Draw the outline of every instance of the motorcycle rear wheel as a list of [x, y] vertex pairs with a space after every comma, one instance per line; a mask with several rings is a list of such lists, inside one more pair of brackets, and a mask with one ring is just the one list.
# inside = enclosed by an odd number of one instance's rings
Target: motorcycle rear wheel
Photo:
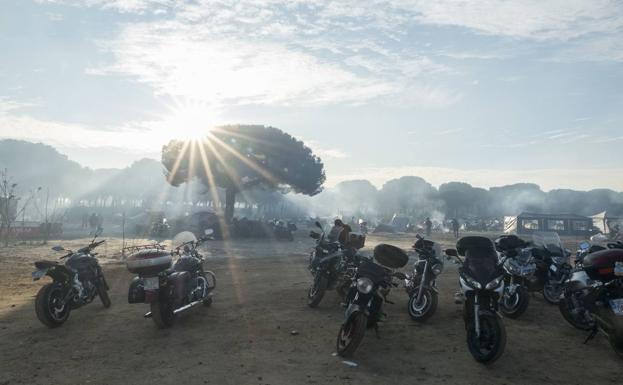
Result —
[[49, 283], [42, 287], [37, 294], [35, 301], [35, 309], [37, 317], [43, 324], [50, 328], [55, 328], [61, 326], [68, 318], [72, 307], [67, 303], [63, 304], [62, 300], [65, 296], [63, 287], [57, 283]]
[[109, 308], [111, 305], [111, 301], [108, 292], [107, 285], [103, 282], [99, 282], [97, 288], [98, 294], [102, 303], [104, 307], [105, 308]]
[[506, 333], [504, 325], [501, 318], [494, 314], [480, 314], [480, 337], [476, 336], [474, 324], [469, 325], [467, 332], [467, 343], [469, 351], [477, 362], [487, 365], [492, 364], [501, 356], [504, 351], [506, 343]]
[[571, 299], [564, 296], [559, 302], [559, 309], [563, 317], [569, 324], [577, 329], [584, 331], [590, 331], [594, 329], [594, 322], [589, 322], [573, 314], [572, 309]]
[[358, 313], [354, 315], [341, 326], [338, 336], [336, 346], [337, 352], [339, 356], [346, 357], [352, 356], [362, 341], [364, 337], [367, 326], [368, 320], [366, 315], [362, 313]]
[[526, 311], [530, 301], [530, 296], [526, 288], [522, 286], [519, 286], [513, 295], [509, 297], [505, 294], [500, 298], [499, 305], [500, 312], [506, 317], [513, 319], [520, 317]]
[[152, 318], [155, 324], [161, 329], [170, 328], [174, 324], [175, 315], [173, 312], [173, 306], [171, 302], [160, 303], [162, 302], [157, 301], [151, 303], [151, 310]]
[[314, 281], [308, 292], [308, 299], [307, 303], [309, 307], [314, 308], [318, 306], [322, 300], [324, 296], [328, 286], [328, 278], [322, 272], [318, 272], [316, 276], [314, 277]]

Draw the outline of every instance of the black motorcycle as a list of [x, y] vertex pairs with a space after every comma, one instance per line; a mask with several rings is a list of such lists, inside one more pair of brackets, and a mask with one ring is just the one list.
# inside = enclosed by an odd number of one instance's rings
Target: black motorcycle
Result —
[[374, 249], [374, 258], [378, 263], [368, 259], [362, 259], [358, 267], [347, 297], [347, 307], [345, 321], [340, 328], [337, 339], [337, 353], [341, 356], [347, 357], [354, 353], [364, 337], [366, 329], [371, 328], [378, 329], [378, 323], [384, 320], [383, 306], [385, 302], [392, 303], [386, 299], [392, 287], [399, 286], [394, 282], [394, 278], [402, 280], [406, 278], [403, 273], [395, 272], [391, 269], [404, 267], [408, 261], [408, 257], [404, 251], [391, 245], [381, 244]]
[[414, 265], [413, 275], [407, 275], [405, 282], [406, 291], [409, 296], [408, 306], [408, 312], [413, 321], [424, 322], [435, 313], [438, 302], [438, 290], [436, 286], [436, 279], [442, 272], [444, 267], [441, 248], [437, 243], [425, 239], [418, 234], [413, 249], [417, 252], [418, 258]]
[[[576, 328], [591, 332], [585, 343], [595, 337], [598, 332], [602, 332], [608, 339], [616, 353], [623, 359], [623, 243], [609, 243], [607, 249], [596, 251], [583, 256], [579, 261], [570, 279], [565, 282], [562, 296], [559, 302], [559, 309], [564, 319]], [[583, 251], [589, 250], [590, 245], [585, 244]]]
[[[129, 289], [128, 298], [128, 303], [149, 303], [151, 311], [145, 314], [144, 318], [151, 318], [159, 328], [167, 328], [172, 326], [176, 315], [192, 308], [200, 304], [211, 306], [213, 292], [216, 286], [216, 278], [214, 273], [203, 269], [204, 258], [197, 249], [206, 241], [210, 239], [211, 230], [206, 230], [206, 235], [198, 240], [189, 232], [192, 239], [181, 244], [172, 251], [167, 251], [160, 245], [147, 246], [131, 255], [127, 260], [127, 267], [130, 272], [139, 275], [133, 279]], [[179, 255], [178, 259], [171, 269], [173, 255]]]
[[500, 312], [505, 316], [509, 318], [517, 318], [525, 313], [530, 301], [530, 296], [529, 292], [534, 291], [542, 290], [543, 286], [536, 276], [537, 266], [528, 243], [514, 235], [505, 235], [495, 239], [495, 247], [500, 253], [500, 257], [506, 261], [503, 263], [504, 273], [504, 289], [500, 301]]
[[563, 290], [563, 284], [571, 275], [572, 271], [572, 267], [569, 263], [570, 252], [564, 249], [561, 241], [557, 233], [553, 232], [539, 232], [532, 235], [532, 241], [531, 252], [536, 264], [535, 280], [531, 282], [530, 291], [541, 291], [545, 300], [551, 304], [558, 304], [561, 295]]
[[44, 260], [35, 262], [36, 271], [32, 272], [32, 278], [36, 281], [48, 274], [54, 281], [45, 285], [39, 290], [35, 300], [35, 309], [37, 317], [43, 324], [51, 328], [60, 327], [68, 318], [71, 311], [92, 302], [96, 296], [99, 296], [105, 308], [111, 307], [111, 303], [108, 293], [109, 287], [93, 250], [106, 241], [94, 241], [99, 234], [96, 235], [89, 245], [76, 251], [67, 250], [60, 246], [53, 247], [54, 252], [67, 251], [66, 255], [60, 258], [66, 260], [64, 264], [54, 261]]
[[[465, 297], [463, 314], [467, 335], [467, 345], [470, 352], [477, 362], [490, 364], [497, 360], [503, 353], [506, 342], [506, 333], [504, 324], [498, 312], [498, 302], [504, 287], [504, 271], [502, 267], [504, 261], [499, 261], [493, 242], [489, 238], [474, 236], [462, 238], [457, 242], [457, 249], [446, 249], [446, 255], [454, 257], [459, 264], [459, 277], [460, 287]], [[465, 256], [462, 260], [459, 256]]]
[[315, 225], [321, 232], [310, 231], [310, 237], [316, 240], [316, 244], [310, 256], [308, 267], [313, 278], [312, 284], [308, 291], [308, 306], [313, 308], [319, 305], [328, 289], [335, 288], [340, 296], [344, 298], [354, 275], [360, 259], [356, 252], [365, 245], [365, 238], [353, 234], [353, 240], [346, 243], [334, 242], [330, 242], [326, 240], [326, 235], [320, 223], [316, 221]]

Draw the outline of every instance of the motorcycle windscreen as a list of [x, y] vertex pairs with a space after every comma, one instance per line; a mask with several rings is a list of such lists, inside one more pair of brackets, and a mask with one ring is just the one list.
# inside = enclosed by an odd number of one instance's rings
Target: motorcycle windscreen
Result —
[[554, 232], [536, 232], [532, 234], [532, 241], [534, 246], [542, 248], [553, 254], [557, 255], [564, 256], [564, 249], [558, 233]]

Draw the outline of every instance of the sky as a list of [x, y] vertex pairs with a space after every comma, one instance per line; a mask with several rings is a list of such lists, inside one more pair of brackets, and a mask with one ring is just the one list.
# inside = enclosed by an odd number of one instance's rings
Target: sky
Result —
[[159, 158], [161, 146], [174, 138], [191, 138], [221, 124], [261, 124], [277, 127], [303, 140], [325, 161], [328, 186], [343, 180], [367, 178], [380, 187], [386, 180], [404, 175], [419, 175], [435, 185], [458, 179], [483, 188], [517, 182], [536, 182], [546, 190], [557, 188], [611, 188], [623, 192], [623, 2], [604, 0], [481, 0], [311, 1], [293, 0], [183, 1], [153, 0], [0, 0], [0, 138], [22, 139], [53, 145], [72, 159], [92, 168], [124, 167], [143, 157]]

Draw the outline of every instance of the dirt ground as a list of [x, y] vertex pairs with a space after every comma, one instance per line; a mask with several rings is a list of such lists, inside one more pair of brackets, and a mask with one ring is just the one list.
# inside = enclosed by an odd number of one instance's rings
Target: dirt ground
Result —
[[[476, 363], [467, 351], [461, 308], [452, 301], [457, 285], [456, 266], [447, 263], [439, 282], [441, 294], [437, 313], [424, 325], [411, 322], [406, 310], [407, 295], [402, 289], [395, 289], [389, 297], [396, 303], [387, 305], [388, 320], [381, 326], [379, 338], [370, 330], [353, 359], [358, 367], [350, 367], [334, 356], [336, 335], [344, 316], [335, 292], [328, 293], [318, 309], [306, 307], [306, 292], [311, 278], [305, 266], [313, 241], [302, 234], [292, 243], [250, 242], [212, 242], [206, 245], [207, 266], [217, 274], [217, 288], [212, 308], [199, 307], [179, 317], [171, 330], [158, 330], [152, 321], [143, 318], [147, 305], [127, 303], [127, 289], [132, 276], [119, 261], [109, 257], [119, 248], [120, 239], [111, 239], [99, 250], [111, 291], [112, 307], [105, 310], [98, 301], [75, 311], [63, 327], [51, 330], [42, 325], [34, 314], [33, 297], [49, 277], [40, 282], [31, 281], [32, 262], [38, 259], [59, 257], [49, 249], [55, 242], [42, 246], [22, 245], [0, 250], [0, 384], [151, 384], [155, 383], [222, 384], [409, 384], [418, 382], [430, 384], [618, 384], [623, 363], [611, 350], [605, 338], [600, 336], [584, 346], [585, 334], [567, 326], [556, 308], [545, 303], [540, 295], [533, 296], [527, 313], [518, 320], [505, 320], [508, 335], [506, 351], [499, 361], [488, 368]], [[383, 241], [407, 248], [412, 242], [412, 235], [377, 236], [371, 235], [366, 243], [371, 247]], [[68, 249], [87, 244], [88, 240], [62, 241]], [[447, 246], [452, 244], [449, 238], [437, 238]]]

